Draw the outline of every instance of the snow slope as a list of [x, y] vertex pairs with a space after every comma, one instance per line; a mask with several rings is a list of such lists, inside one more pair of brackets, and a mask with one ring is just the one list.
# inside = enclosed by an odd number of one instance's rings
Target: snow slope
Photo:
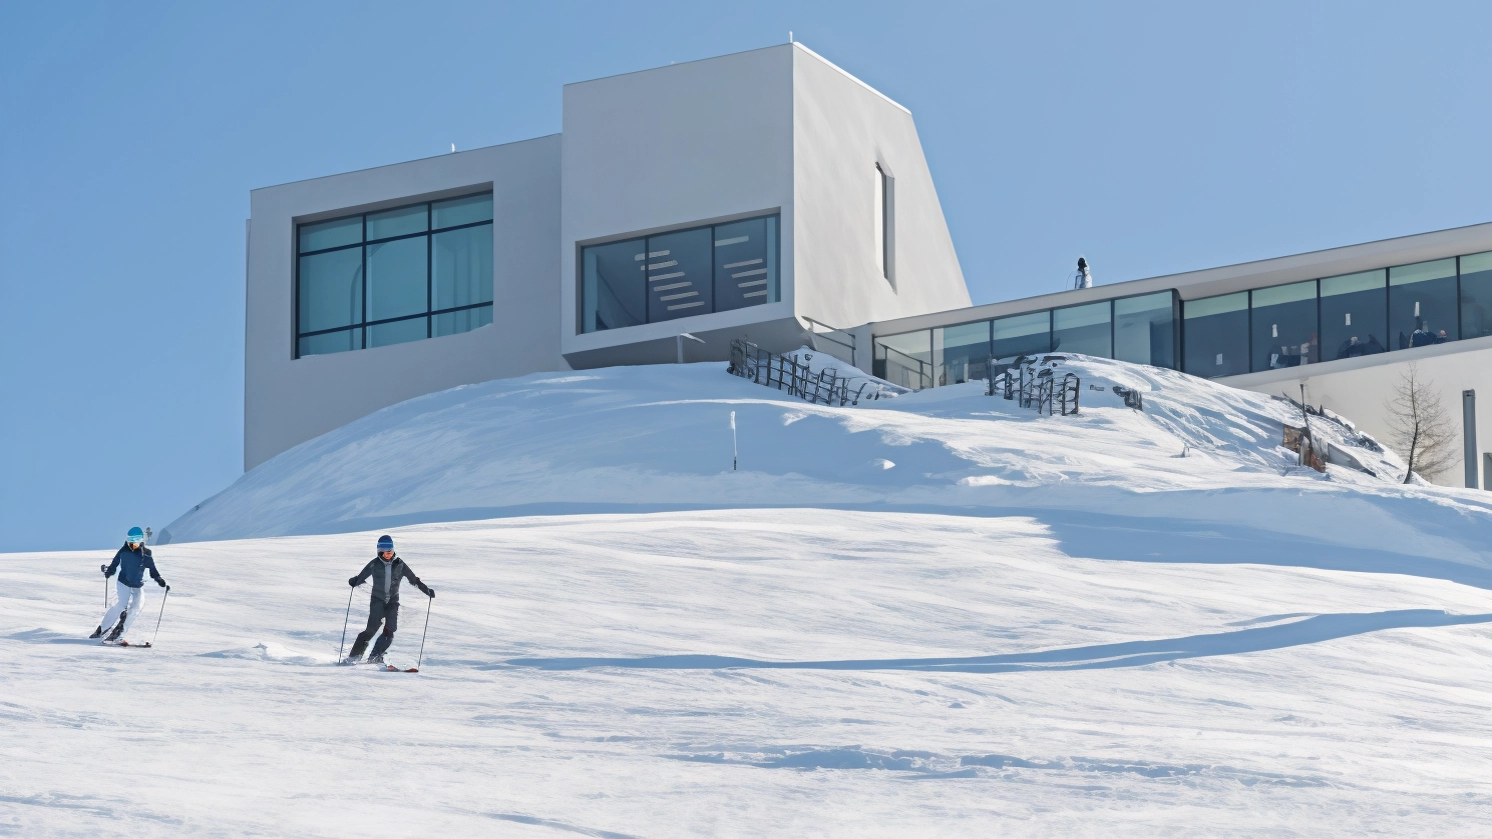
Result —
[[[704, 365], [621, 369], [490, 383], [414, 399], [282, 454], [172, 524], [155, 556], [173, 588], [154, 650], [103, 648], [82, 638], [99, 620], [102, 551], [0, 556], [0, 836], [1069, 836], [1485, 836], [1492, 800], [1492, 510], [1477, 492], [1398, 484], [1347, 470], [1301, 471], [1277, 444], [1288, 404], [1163, 371], [1080, 358], [1084, 404], [1079, 417], [1041, 417], [968, 385], [846, 408], [811, 407]], [[438, 594], [432, 604], [409, 592], [391, 659], [413, 664], [427, 614], [430, 633], [419, 675], [334, 667], [349, 601], [355, 633], [368, 594], [346, 589], [382, 531]], [[730, 472], [729, 411], [738, 412], [742, 471]], [[135, 636], [147, 638], [162, 600], [151, 586]], [[1146, 390], [1144, 413], [1121, 406], [1114, 383]], [[1323, 427], [1342, 446], [1354, 435]]]
[[[1492, 802], [1492, 598], [1486, 588], [1423, 577], [1263, 565], [1101, 560], [1067, 545], [1037, 518], [794, 509], [534, 517], [397, 529], [400, 551], [436, 590], [422, 674], [385, 674], [334, 667], [349, 576], [368, 556], [377, 532], [165, 545], [156, 554], [173, 587], [156, 649], [109, 649], [80, 640], [98, 619], [100, 553], [0, 555], [0, 836], [826, 836], [1485, 836]], [[410, 596], [391, 657], [411, 664], [418, 653], [425, 602]], [[1163, 532], [1132, 527], [1111, 532], [1112, 548], [1140, 556]], [[161, 601], [155, 588], [146, 593], [146, 636]], [[1254, 540], [1254, 550], [1287, 555], [1289, 542]]]
[[[1486, 568], [1484, 534], [1477, 526], [1492, 508], [1481, 492], [1398, 485], [1403, 465], [1390, 453], [1377, 463], [1381, 480], [1333, 466], [1327, 478], [1293, 466], [1296, 456], [1279, 446], [1283, 423], [1300, 424], [1298, 411], [1285, 402], [1166, 370], [1080, 356], [1063, 366], [1083, 377], [1082, 408], [1078, 417], [1041, 417], [1012, 401], [985, 396], [981, 384], [958, 385], [850, 407], [814, 406], [724, 373], [722, 364], [632, 367], [503, 380], [441, 392], [396, 405], [285, 452], [170, 524], [162, 535], [169, 542], [342, 532], [417, 523], [534, 514], [796, 507], [962, 512], [979, 516], [1038, 511], [1079, 528], [1116, 515], [1170, 520], [1172, 529], [1289, 534], [1307, 547], [1322, 539], [1359, 547], [1366, 556], [1390, 547], [1396, 555]], [[1110, 389], [1115, 383], [1145, 392], [1145, 411], [1130, 410]], [[729, 415], [737, 412], [741, 471], [732, 474]], [[1346, 447], [1352, 436], [1339, 426], [1313, 417], [1314, 426]]]

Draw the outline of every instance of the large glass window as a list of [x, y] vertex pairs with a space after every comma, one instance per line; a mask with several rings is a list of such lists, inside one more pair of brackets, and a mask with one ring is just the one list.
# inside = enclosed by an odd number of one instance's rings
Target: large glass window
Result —
[[1317, 303], [1316, 280], [1252, 290], [1251, 294], [1252, 370], [1256, 372], [1320, 362], [1320, 344], [1317, 325]]
[[778, 267], [778, 215], [757, 218], [584, 247], [581, 256], [581, 331], [587, 333], [746, 307], [779, 300]]
[[298, 226], [296, 356], [335, 353], [464, 332], [492, 322], [493, 276], [492, 194], [488, 193], [430, 202]]
[[1114, 342], [1115, 358], [1124, 361], [1174, 369], [1176, 364], [1174, 301], [1173, 292], [1167, 291], [1141, 296], [1116, 299], [1114, 303]]
[[1392, 349], [1422, 346], [1456, 340], [1458, 335], [1456, 259], [1451, 258], [1389, 268], [1389, 330], [1394, 342]]
[[1204, 378], [1214, 378], [1249, 373], [1248, 291], [1232, 294], [1186, 301], [1183, 305], [1184, 372]]
[[1492, 252], [1460, 257], [1459, 263], [1461, 306], [1461, 338], [1468, 339], [1492, 335]]
[[987, 320], [972, 323], [933, 329], [933, 364], [936, 370], [936, 385], [941, 386], [986, 379], [988, 374], [990, 343], [990, 324]]
[[994, 319], [991, 323], [991, 358], [1005, 360], [1022, 355], [1032, 355], [1051, 352], [1050, 309], [1037, 312]]
[[1055, 309], [1052, 322], [1052, 344], [1054, 350], [1108, 358], [1112, 355], [1111, 301], [1102, 302]]
[[1382, 269], [1326, 278], [1319, 280], [1321, 337], [1323, 359], [1334, 360], [1384, 352], [1389, 346], [1385, 340], [1387, 319], [1386, 272]]
[[875, 338], [873, 364], [873, 375], [900, 386], [915, 389], [931, 387], [934, 382], [930, 330], [920, 330], [915, 332]]

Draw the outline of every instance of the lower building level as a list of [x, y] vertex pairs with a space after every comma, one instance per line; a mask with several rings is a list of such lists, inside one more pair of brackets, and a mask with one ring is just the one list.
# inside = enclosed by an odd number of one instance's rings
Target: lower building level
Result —
[[1388, 405], [1410, 365], [1430, 384], [1457, 432], [1456, 465], [1426, 479], [1449, 486], [1492, 487], [1492, 455], [1482, 456], [1478, 446], [1492, 434], [1492, 405], [1477, 413], [1474, 395], [1492, 396], [1492, 223], [1205, 270], [1101, 286], [866, 325], [843, 343], [865, 348], [855, 359], [894, 384], [920, 389], [986, 378], [992, 362], [1023, 354], [1067, 351], [1165, 367], [1252, 391], [1299, 398], [1302, 384], [1308, 401], [1346, 416], [1379, 440], [1392, 444]]

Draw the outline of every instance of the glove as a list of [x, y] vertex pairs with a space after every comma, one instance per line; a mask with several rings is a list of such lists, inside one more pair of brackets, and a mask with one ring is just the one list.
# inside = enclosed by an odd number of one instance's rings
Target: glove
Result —
[[435, 593], [434, 589], [427, 586], [423, 589], [427, 596], [433, 599], [435, 597]]
[[101, 572], [107, 577], [109, 574], [108, 565], [101, 565], [100, 568]]
[[155, 579], [159, 586], [164, 587], [169, 589], [164, 579], [159, 577]]
[[348, 581], [350, 586], [355, 587], [358, 585], [358, 581], [355, 576], [348, 579]]

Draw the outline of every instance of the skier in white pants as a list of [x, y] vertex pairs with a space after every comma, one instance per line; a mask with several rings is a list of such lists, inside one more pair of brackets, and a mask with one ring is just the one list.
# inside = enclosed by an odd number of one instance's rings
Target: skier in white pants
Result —
[[99, 638], [105, 633], [105, 627], [112, 627], [104, 643], [115, 642], [122, 638], [142, 607], [144, 573], [147, 569], [156, 583], [169, 591], [169, 587], [155, 566], [151, 552], [144, 544], [145, 538], [143, 531], [137, 526], [129, 530], [126, 543], [116, 554], [112, 562], [100, 568], [106, 577], [113, 576], [118, 571], [116, 585], [118, 600], [106, 613], [101, 623], [89, 638]]

